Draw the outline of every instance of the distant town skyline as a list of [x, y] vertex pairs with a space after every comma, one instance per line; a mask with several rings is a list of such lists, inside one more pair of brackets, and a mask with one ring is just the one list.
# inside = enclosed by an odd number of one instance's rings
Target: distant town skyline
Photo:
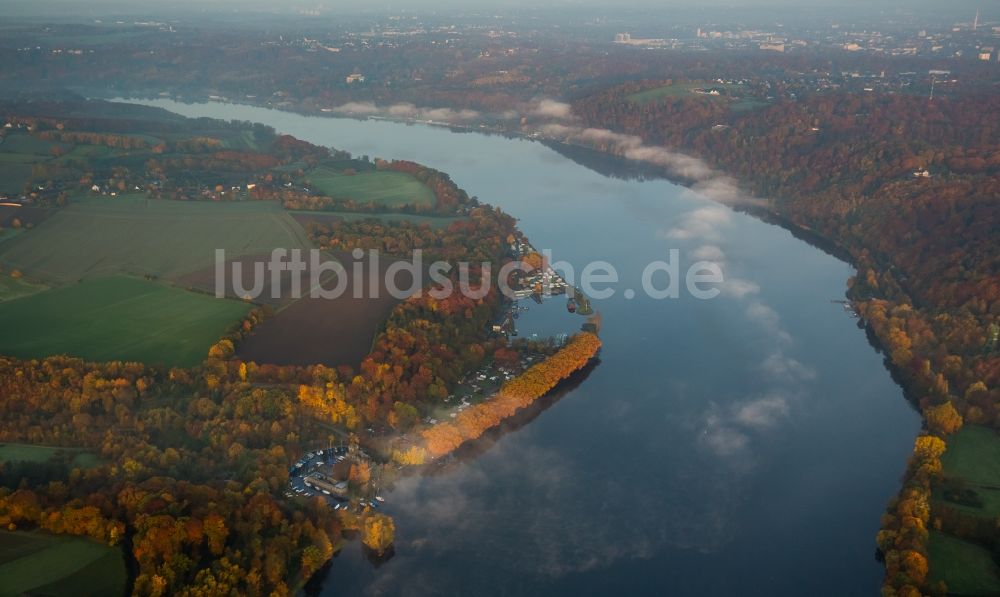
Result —
[[138, 3], [127, 0], [102, 0], [98, 2], [81, 3], [75, 0], [0, 0], [0, 7], [15, 14], [48, 14], [54, 11], [60, 14], [113, 12], [134, 13], [150, 13], [183, 11], [191, 9], [203, 12], [238, 10], [277, 12], [316, 10], [332, 12], [388, 12], [410, 10], [436, 10], [444, 8], [477, 10], [523, 8], [554, 10], [566, 7], [600, 10], [654, 9], [658, 11], [732, 8], [741, 9], [831, 9], [913, 9], [952, 13], [958, 16], [969, 12], [968, 21], [972, 21], [976, 11], [980, 11], [980, 23], [988, 22], [996, 8], [989, 3], [962, 0], [944, 5], [933, 0], [840, 0], [627, 0], [611, 3], [606, 0], [555, 0], [540, 6], [533, 0], [394, 0], [375, 2], [329, 0], [295, 0], [279, 5], [261, 0], [215, 0], [209, 3], [192, 0], [175, 0], [164, 3]]

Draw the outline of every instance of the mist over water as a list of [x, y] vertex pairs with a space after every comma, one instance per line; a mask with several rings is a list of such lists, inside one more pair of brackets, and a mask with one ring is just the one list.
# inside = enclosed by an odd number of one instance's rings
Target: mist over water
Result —
[[[877, 593], [882, 571], [874, 559], [874, 538], [885, 503], [893, 494], [920, 422], [862, 332], [832, 299], [842, 299], [851, 267], [774, 227], [663, 180], [623, 180], [604, 176], [539, 143], [399, 123], [308, 117], [258, 108], [156, 101], [147, 103], [188, 115], [259, 121], [309, 141], [372, 156], [414, 160], [447, 172], [468, 192], [513, 214], [535, 246], [575, 265], [603, 259], [615, 265], [621, 280], [613, 298], [595, 302], [603, 317], [601, 360], [589, 374], [526, 424], [497, 437], [476, 456], [433, 476], [407, 478], [384, 496], [397, 527], [396, 556], [375, 568], [354, 543], [334, 560], [321, 594], [535, 594], [558, 595], [596, 594], [703, 595], [708, 593], [846, 595]], [[683, 265], [706, 259], [722, 266], [726, 280], [717, 299], [625, 297], [624, 288], [637, 289], [643, 268], [652, 260], [666, 260], [670, 249], [679, 249]], [[529, 302], [517, 325], [522, 335], [575, 331], [584, 319]]]

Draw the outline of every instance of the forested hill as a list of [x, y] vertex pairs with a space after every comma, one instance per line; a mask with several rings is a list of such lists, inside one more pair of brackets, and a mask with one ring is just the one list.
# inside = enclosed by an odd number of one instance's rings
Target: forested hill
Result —
[[[855, 260], [859, 273], [851, 282], [850, 295], [885, 349], [894, 369], [924, 413], [929, 433], [946, 439], [966, 423], [1000, 428], [1000, 352], [996, 349], [1000, 312], [1000, 96], [973, 95], [932, 99], [917, 95], [830, 93], [739, 112], [732, 103], [691, 94], [640, 101], [643, 92], [666, 84], [652, 81], [621, 85], [578, 100], [573, 109], [588, 125], [640, 136], [645, 142], [691, 152], [735, 177], [779, 215], [845, 248]], [[936, 502], [928, 509], [931, 487], [941, 477], [940, 452], [928, 456], [918, 448], [900, 500], [891, 505], [879, 543], [887, 558], [887, 583], [896, 588], [926, 586], [927, 527], [941, 525], [948, 506]], [[994, 526], [974, 538], [990, 548], [998, 537]], [[944, 529], [969, 539], [970, 532], [948, 527]], [[982, 531], [987, 522], [970, 525]]]

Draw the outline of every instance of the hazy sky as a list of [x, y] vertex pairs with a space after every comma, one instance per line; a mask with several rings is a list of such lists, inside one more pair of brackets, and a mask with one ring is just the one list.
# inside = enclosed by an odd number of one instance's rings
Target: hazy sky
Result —
[[936, 8], [959, 12], [971, 10], [984, 5], [988, 9], [996, 0], [977, 2], [970, 0], [959, 0], [943, 3], [937, 0], [612, 0], [434, 0], [292, 0], [285, 2], [270, 0], [171, 0], [165, 2], [133, 0], [0, 0], [0, 7], [22, 13], [59, 11], [64, 12], [90, 12], [117, 11], [134, 13], [196, 8], [200, 10], [262, 9], [274, 11], [320, 8], [335, 12], [437, 9], [443, 7], [458, 7], [477, 9], [524, 7], [537, 8], [583, 7], [613, 10], [624, 7], [656, 9], [663, 11], [680, 8], [693, 9], [707, 6], [716, 7], [765, 8], [769, 7], [839, 9], [846, 5], [873, 8]]

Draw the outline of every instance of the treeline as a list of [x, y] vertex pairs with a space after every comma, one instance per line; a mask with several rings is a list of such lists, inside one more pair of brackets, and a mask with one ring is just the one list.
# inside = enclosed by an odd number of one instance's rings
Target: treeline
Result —
[[422, 250], [425, 260], [463, 261], [479, 263], [486, 262], [502, 262], [508, 251], [508, 237], [519, 234], [514, 227], [513, 219], [492, 206], [481, 206], [472, 210], [468, 218], [454, 221], [444, 228], [406, 221], [392, 221], [375, 217], [360, 219], [311, 220], [304, 225], [312, 240], [319, 246], [338, 251], [350, 251], [356, 248], [377, 250], [388, 255], [408, 256], [418, 249]]
[[437, 458], [453, 451], [463, 443], [477, 438], [487, 431], [544, 395], [565, 379], [588, 364], [597, 354], [601, 346], [599, 338], [592, 333], [582, 332], [575, 336], [559, 351], [503, 385], [496, 395], [459, 413], [453, 422], [443, 421], [420, 432], [424, 444], [403, 452], [396, 451], [393, 458], [405, 464], [421, 464], [425, 453]]
[[43, 131], [38, 133], [38, 137], [46, 140], [72, 144], [82, 144], [99, 145], [119, 149], [147, 149], [150, 145], [144, 137], [134, 135], [76, 131], [69, 131], [57, 130], [55, 131]]
[[942, 595], [946, 594], [945, 587], [928, 587], [929, 557], [927, 545], [931, 516], [930, 489], [932, 482], [940, 476], [941, 468], [940, 458], [946, 448], [945, 442], [936, 436], [922, 435], [916, 439], [912, 455], [908, 463], [903, 488], [890, 504], [888, 513], [883, 516], [876, 539], [886, 570], [886, 575], [882, 594], [887, 596], [920, 597], [924, 590]]
[[254, 198], [274, 198], [279, 200], [287, 210], [332, 211], [341, 211], [376, 214], [388, 212], [406, 214], [450, 215], [456, 212], [439, 212], [435, 206], [416, 203], [407, 203], [393, 206], [389, 208], [385, 205], [374, 200], [362, 201], [351, 198], [344, 198], [313, 194], [298, 189], [273, 187], [259, 187], [253, 194]]

